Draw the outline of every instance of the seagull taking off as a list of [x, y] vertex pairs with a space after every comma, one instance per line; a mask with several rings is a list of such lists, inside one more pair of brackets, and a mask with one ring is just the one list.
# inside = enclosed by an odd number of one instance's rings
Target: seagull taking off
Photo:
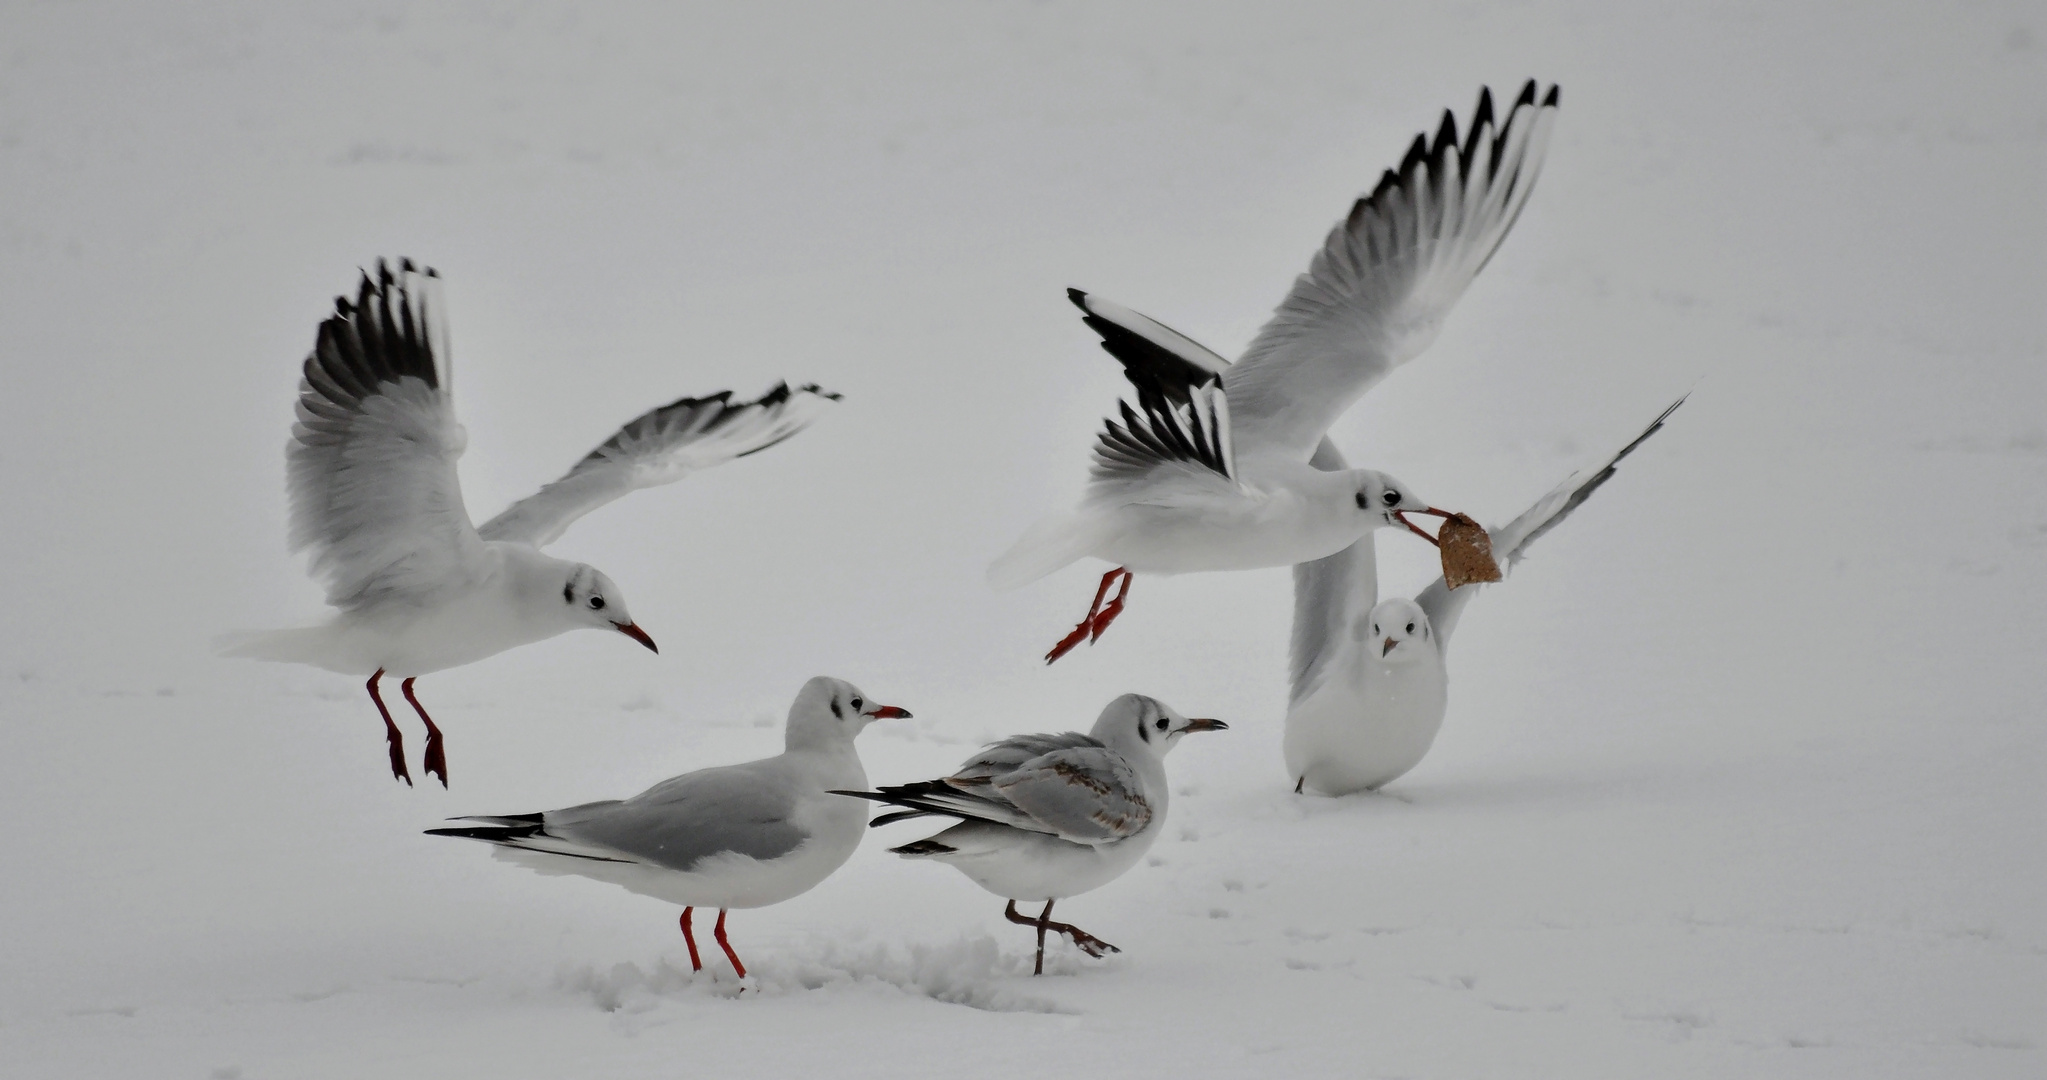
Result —
[[911, 717], [905, 709], [873, 703], [858, 687], [839, 679], [816, 677], [805, 684], [789, 710], [783, 754], [738, 765], [708, 768], [671, 778], [630, 799], [595, 802], [543, 813], [457, 818], [485, 825], [427, 830], [427, 834], [483, 840], [495, 844], [494, 856], [548, 875], [580, 875], [683, 906], [679, 922], [694, 970], [703, 970], [690, 919], [695, 905], [719, 908], [713, 936], [741, 978], [747, 971], [725, 934], [727, 909], [770, 906], [809, 891], [845, 863], [861, 842], [865, 815], [857, 805], [828, 793], [827, 788], [864, 786], [867, 780], [853, 740], [872, 720]]
[[455, 468], [467, 437], [454, 415], [446, 328], [438, 274], [402, 259], [396, 272], [380, 262], [375, 276], [363, 273], [356, 299], [336, 298], [335, 313], [321, 323], [301, 380], [296, 422], [287, 451], [292, 550], [312, 550], [311, 572], [324, 581], [334, 617], [317, 626], [231, 635], [223, 643], [227, 655], [300, 663], [368, 677], [367, 689], [383, 720], [393, 775], [411, 785], [399, 731], [378, 689], [384, 675], [402, 676], [401, 692], [428, 729], [423, 768], [448, 784], [443, 736], [413, 692], [415, 678], [582, 627], [618, 632], [658, 652], [653, 639], [636, 624], [613, 581], [592, 567], [540, 553], [581, 516], [635, 489], [670, 483], [696, 471], [768, 448], [808, 426], [820, 404], [840, 397], [817, 387], [779, 385], [755, 402], [733, 402], [728, 392], [676, 401], [634, 419], [554, 482], [477, 528], [465, 509]]
[[[1049, 921], [1054, 901], [1095, 889], [1128, 871], [1155, 841], [1167, 813], [1168, 789], [1162, 760], [1187, 732], [1226, 730], [1221, 720], [1186, 717], [1153, 698], [1127, 693], [1106, 706], [1090, 733], [1020, 735], [987, 746], [953, 774], [941, 779], [869, 791], [843, 790], [832, 792], [907, 808], [875, 817], [872, 826], [932, 815], [959, 818], [960, 822], [929, 838], [890, 849], [903, 856], [949, 863], [987, 890], [1008, 900], [1006, 919], [1038, 929], [1035, 974], [1041, 974], [1047, 931], [1064, 934], [1091, 957], [1121, 950], [1071, 925]], [[1036, 919], [1019, 914], [1017, 901], [1044, 901]]]
[[990, 566], [989, 581], [1001, 589], [1023, 585], [1089, 555], [1110, 562], [1087, 617], [1045, 657], [1049, 663], [1085, 640], [1095, 641], [1122, 609], [1133, 572], [1169, 574], [1291, 565], [1328, 556], [1380, 527], [1403, 526], [1426, 537], [1404, 514], [1448, 516], [1384, 473], [1371, 470], [1325, 472], [1308, 464], [1328, 429], [1365, 391], [1430, 345], [1455, 302], [1502, 242], [1534, 187], [1559, 100], [1554, 85], [1541, 95], [1531, 80], [1498, 122], [1489, 90], [1484, 92], [1463, 135], [1447, 109], [1434, 138], [1418, 135], [1402, 161], [1335, 228], [1236, 365], [1162, 324], [1077, 289], [1068, 293], [1136, 389], [1137, 409], [1126, 402], [1098, 437], [1088, 489], [1078, 511], [1040, 521]]
[[[1375, 557], [1370, 536], [1342, 552], [1295, 568], [1295, 609], [1292, 645], [1292, 689], [1283, 742], [1284, 760], [1297, 792], [1339, 795], [1375, 789], [1405, 774], [1421, 761], [1439, 731], [1447, 707], [1446, 647], [1463, 608], [1477, 591], [1475, 587], [1452, 588], [1440, 577], [1414, 599], [1397, 598], [1378, 602]], [[1685, 399], [1681, 398], [1594, 472], [1574, 474], [1505, 526], [1489, 531], [1503, 574], [1519, 562], [1534, 540], [1559, 523], [1615, 473], [1617, 463], [1656, 432]]]

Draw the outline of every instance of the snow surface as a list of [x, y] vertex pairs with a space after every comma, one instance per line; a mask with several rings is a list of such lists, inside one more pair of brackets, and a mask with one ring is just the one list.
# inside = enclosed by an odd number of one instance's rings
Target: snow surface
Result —
[[[1360, 1077], [2036, 1077], [2047, 1073], [2047, 673], [2047, 21], [2036, 4], [1616, 4], [444, 6], [296, 4], [0, 6], [0, 597], [0, 1073], [10, 1077], [1333, 1076]], [[1332, 222], [1442, 109], [1535, 75], [1565, 88], [1549, 163], [1527, 213], [1428, 354], [1377, 389], [1334, 433], [1346, 452], [1485, 520], [1513, 512], [1692, 389], [1690, 405], [1460, 626], [1447, 727], [1429, 759], [1380, 797], [1291, 797], [1278, 757], [1290, 596], [1286, 571], [1141, 580], [1111, 635], [1047, 671], [1035, 659], [1082, 611], [1098, 565], [993, 595], [981, 568], [1038, 514], [1072, 499], [1119, 378], [1060, 291], [1091, 288], [1231, 353], [1247, 341]], [[447, 275], [470, 506], [484, 516], [558, 473], [638, 410], [675, 396], [804, 378], [845, 392], [844, 405], [784, 446], [591, 516], [554, 548], [614, 575], [664, 652], [577, 634], [422, 681], [449, 738], [453, 791], [394, 785], [359, 685], [322, 672], [214, 659], [213, 634], [315, 617], [319, 592], [283, 550], [282, 453], [299, 358], [355, 266], [404, 253]], [[959, 874], [885, 854], [918, 831], [893, 825], [812, 894], [730, 920], [756, 981], [688, 973], [673, 908], [603, 885], [524, 873], [424, 830], [450, 814], [516, 812], [629, 793], [679, 770], [773, 752], [788, 699], [815, 673], [842, 675], [918, 715], [863, 737], [876, 783], [933, 776], [994, 735], [1085, 726], [1114, 694], [1137, 689], [1234, 727], [1175, 752], [1173, 817], [1147, 865], [1057, 911], [1126, 950], [1102, 962], [1063, 948], [1031, 979], [1027, 934]], [[1387, 593], [1424, 584], [1430, 553], [1397, 537], [1381, 543]]]

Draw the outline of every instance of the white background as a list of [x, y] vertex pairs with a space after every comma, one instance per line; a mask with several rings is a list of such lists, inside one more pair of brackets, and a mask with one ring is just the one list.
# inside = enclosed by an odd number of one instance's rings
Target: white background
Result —
[[[465, 6], [6, 4], [0, 29], [0, 1072], [23, 1077], [1210, 1075], [1469, 1077], [2040, 1076], [2047, 1010], [2042, 705], [2047, 698], [2047, 22], [2033, 4], [1564, 4]], [[1429, 353], [1378, 387], [1333, 433], [1352, 460], [1390, 470], [1438, 503], [1501, 522], [1691, 390], [1691, 403], [1459, 627], [1447, 727], [1427, 762], [1379, 797], [1291, 797], [1278, 754], [1290, 592], [1286, 571], [1139, 579], [1113, 632], [1050, 670], [1035, 659], [1082, 611], [1099, 564], [995, 595], [981, 568], [1032, 520], [1078, 493], [1093, 432], [1122, 386], [1061, 290], [1095, 289], [1234, 355], [1332, 224], [1440, 113], [1533, 75], [1564, 86], [1549, 162], [1527, 212]], [[214, 634], [317, 618], [320, 593], [283, 549], [282, 453], [299, 362], [332, 298], [379, 255], [421, 258], [447, 277], [468, 500], [479, 520], [561, 471], [628, 417], [669, 397], [814, 379], [847, 396], [809, 431], [772, 451], [606, 508], [553, 549], [610, 572], [664, 652], [579, 633], [421, 681], [449, 737], [453, 791], [394, 784], [373, 710], [353, 678], [212, 657]], [[451, 814], [517, 812], [630, 793], [673, 772], [775, 752], [786, 702], [813, 673], [838, 674], [917, 714], [862, 739], [874, 782], [935, 776], [991, 736], [1086, 726], [1111, 696], [1135, 689], [1234, 726], [1176, 751], [1171, 822], [1148, 864], [1059, 912], [1126, 949], [1107, 962], [1056, 952], [1047, 978], [1027, 977], [1029, 935], [961, 875], [884, 852], [922, 833], [895, 825], [810, 895], [731, 919], [756, 985], [687, 974], [672, 908], [602, 884], [536, 876], [420, 830]], [[1386, 593], [1426, 583], [1430, 549], [1382, 533]]]

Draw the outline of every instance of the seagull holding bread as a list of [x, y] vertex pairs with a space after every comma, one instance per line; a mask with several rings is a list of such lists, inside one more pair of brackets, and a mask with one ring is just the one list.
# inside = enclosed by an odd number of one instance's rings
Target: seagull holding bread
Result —
[[296, 423], [287, 450], [292, 550], [307, 550], [336, 615], [318, 626], [234, 635], [222, 642], [228, 655], [307, 664], [368, 678], [367, 689], [383, 720], [393, 776], [411, 784], [400, 734], [378, 689], [385, 674], [402, 677], [401, 692], [428, 729], [423, 768], [448, 783], [442, 734], [412, 691], [415, 678], [583, 627], [619, 633], [657, 651], [608, 576], [590, 566], [542, 554], [575, 520], [633, 490], [659, 485], [774, 445], [803, 429], [834, 392], [780, 385], [753, 402], [733, 401], [729, 392], [679, 400], [636, 417], [554, 482], [477, 528], [465, 508], [455, 467], [467, 438], [453, 411], [450, 357], [438, 274], [403, 261], [362, 275], [356, 299], [338, 298], [302, 368]]
[[[1413, 769], [1427, 753], [1442, 724], [1447, 705], [1447, 646], [1463, 608], [1479, 589], [1441, 577], [1415, 597], [1378, 600], [1375, 552], [1368, 536], [1347, 550], [1295, 568], [1295, 609], [1291, 648], [1291, 692], [1282, 746], [1285, 763], [1296, 792], [1340, 795], [1376, 789]], [[1502, 576], [1524, 557], [1533, 541], [1558, 524], [1615, 474], [1617, 463], [1655, 433], [1684, 400], [1680, 399], [1597, 469], [1572, 475], [1509, 523], [1489, 532]], [[1326, 467], [1341, 468], [1341, 461], [1317, 457]]]
[[1047, 663], [1102, 633], [1123, 607], [1133, 572], [1168, 574], [1290, 565], [1328, 556], [1380, 527], [1402, 526], [1427, 537], [1405, 514], [1449, 516], [1382, 472], [1364, 469], [1327, 472], [1309, 464], [1329, 428], [1364, 392], [1430, 344], [1455, 302], [1497, 249], [1526, 203], [1540, 169], [1559, 98], [1554, 85], [1540, 95], [1532, 80], [1497, 121], [1490, 92], [1484, 90], [1463, 135], [1447, 109], [1435, 136], [1418, 135], [1404, 158], [1337, 226], [1236, 365], [1156, 321], [1076, 289], [1068, 293], [1136, 388], [1136, 408], [1125, 402], [1097, 439], [1089, 487], [1077, 511], [1040, 521], [990, 566], [989, 580], [998, 587], [1018, 587], [1089, 555], [1109, 562], [1087, 617], [1046, 655]]
[[866, 825], [860, 805], [828, 793], [827, 789], [865, 786], [866, 776], [853, 741], [873, 720], [911, 717], [907, 710], [874, 702], [845, 680], [817, 676], [805, 684], [789, 710], [782, 754], [742, 764], [702, 769], [666, 780], [638, 795], [533, 814], [458, 818], [484, 824], [428, 830], [427, 834], [481, 840], [494, 844], [494, 856], [546, 874], [583, 876], [683, 906], [679, 922], [694, 970], [703, 970], [691, 923], [694, 906], [718, 907], [714, 937], [741, 978], [747, 971], [725, 934], [727, 909], [770, 906], [809, 891], [845, 863], [858, 847]]
[[[1154, 698], [1128, 693], [1108, 704], [1089, 733], [1019, 735], [987, 746], [948, 777], [906, 785], [833, 792], [905, 808], [874, 818], [873, 826], [928, 816], [957, 817], [958, 823], [926, 839], [889, 849], [903, 857], [949, 863], [992, 894], [1008, 899], [1005, 918], [1037, 929], [1036, 974], [1042, 974], [1046, 932], [1062, 933], [1092, 957], [1121, 950], [1079, 928], [1050, 920], [1054, 901], [1095, 889], [1128, 871], [1155, 842], [1167, 813], [1168, 789], [1162, 760], [1186, 733], [1227, 729], [1220, 720], [1186, 717]], [[1018, 913], [1018, 901], [1044, 903], [1036, 919]]]

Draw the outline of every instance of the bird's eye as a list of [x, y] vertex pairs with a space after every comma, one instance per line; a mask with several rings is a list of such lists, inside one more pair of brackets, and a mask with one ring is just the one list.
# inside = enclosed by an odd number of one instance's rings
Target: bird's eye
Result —
[[1156, 728], [1161, 731], [1166, 731], [1169, 726], [1169, 722], [1167, 718], [1162, 717], [1156, 721]]
[[588, 606], [593, 610], [602, 610], [606, 605], [606, 600], [601, 596], [591, 596], [588, 601]]
[[1389, 490], [1382, 495], [1382, 500], [1386, 506], [1390, 506], [1397, 505], [1401, 500], [1401, 495], [1397, 491]]
[[864, 705], [863, 698], [856, 697], [851, 700], [851, 705], [854, 710], [858, 711], [862, 709]]
[[1415, 624], [1411, 622], [1406, 625], [1405, 632], [1412, 634], [1415, 629]]

